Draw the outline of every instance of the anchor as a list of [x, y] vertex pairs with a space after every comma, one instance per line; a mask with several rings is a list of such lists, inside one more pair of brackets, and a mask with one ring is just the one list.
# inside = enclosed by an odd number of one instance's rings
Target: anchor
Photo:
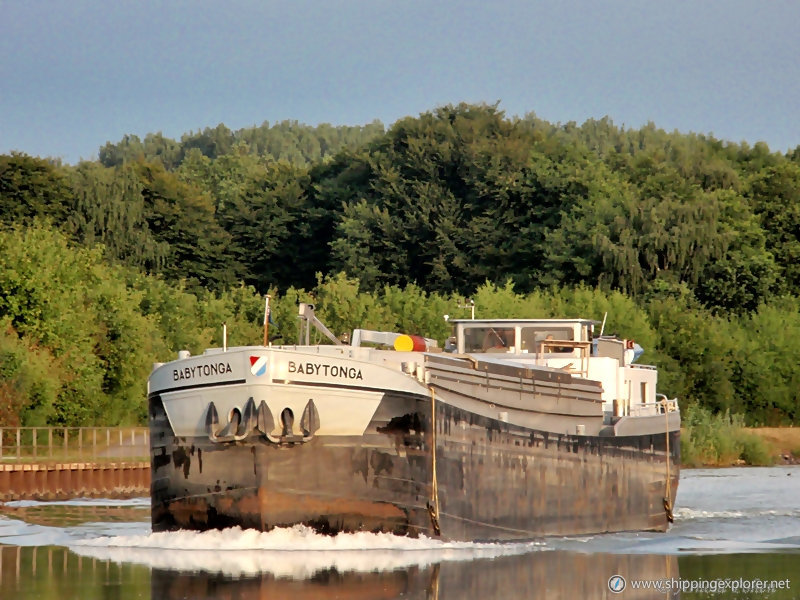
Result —
[[262, 401], [258, 408], [257, 423], [258, 430], [270, 441], [277, 444], [302, 443], [311, 440], [320, 426], [320, 419], [318, 410], [311, 398], [306, 405], [300, 420], [300, 433], [295, 433], [294, 420], [294, 415], [290, 408], [284, 408], [280, 416], [281, 422], [277, 432], [272, 414], [266, 403]]
[[230, 420], [221, 430], [218, 412], [214, 402], [210, 402], [207, 410], [205, 426], [207, 435], [211, 441], [217, 443], [241, 441], [247, 438], [252, 432], [257, 431], [270, 441], [276, 444], [299, 443], [306, 442], [313, 438], [320, 425], [320, 419], [319, 412], [314, 403], [313, 398], [309, 400], [304, 409], [300, 422], [299, 433], [295, 433], [294, 416], [291, 410], [287, 407], [282, 411], [280, 429], [276, 431], [275, 421], [266, 401], [262, 400], [257, 409], [252, 396], [245, 404], [243, 414], [236, 407], [232, 411]]
[[244, 408], [243, 415], [238, 408], [233, 409], [229, 423], [220, 431], [219, 428], [219, 417], [214, 401], [209, 404], [206, 416], [206, 431], [210, 440], [217, 443], [243, 440], [248, 437], [253, 430], [255, 430], [258, 424], [258, 417], [253, 398], [251, 396], [246, 403]]
[[320, 420], [319, 413], [312, 399], [310, 399], [304, 409], [301, 419], [301, 428], [303, 432], [303, 440], [307, 441], [311, 439], [319, 428], [320, 426]]
[[267, 406], [266, 402], [262, 400], [257, 411], [257, 428], [260, 433], [268, 437], [275, 427], [274, 421], [271, 410]]

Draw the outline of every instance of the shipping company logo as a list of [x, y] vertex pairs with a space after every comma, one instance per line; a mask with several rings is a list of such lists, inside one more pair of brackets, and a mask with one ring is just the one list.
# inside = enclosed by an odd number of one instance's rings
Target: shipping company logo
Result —
[[625, 590], [626, 586], [626, 581], [624, 577], [620, 575], [612, 575], [608, 581], [608, 587], [611, 592], [617, 594], [621, 593]]
[[267, 357], [263, 356], [250, 356], [249, 358], [251, 366], [250, 370], [252, 374], [256, 376], [260, 376], [265, 374], [267, 370]]

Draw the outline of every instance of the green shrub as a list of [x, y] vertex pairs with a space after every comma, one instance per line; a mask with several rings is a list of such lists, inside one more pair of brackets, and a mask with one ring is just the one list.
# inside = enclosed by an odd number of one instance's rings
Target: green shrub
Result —
[[683, 410], [683, 430], [681, 438], [682, 464], [689, 467], [734, 465], [740, 461], [753, 465], [768, 465], [773, 463], [773, 458], [766, 442], [761, 438], [746, 431], [744, 427], [744, 418], [737, 414], [731, 415], [729, 411], [714, 414], [709, 410], [693, 403]]
[[738, 440], [742, 448], [740, 454], [741, 458], [746, 464], [753, 465], [772, 465], [775, 460], [767, 443], [761, 437], [745, 431], [740, 431], [738, 435]]

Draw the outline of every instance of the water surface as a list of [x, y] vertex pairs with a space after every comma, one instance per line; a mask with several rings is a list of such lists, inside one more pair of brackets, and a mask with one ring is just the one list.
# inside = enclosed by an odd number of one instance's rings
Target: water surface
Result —
[[[536, 598], [800, 598], [800, 467], [684, 470], [676, 505], [675, 524], [667, 534], [632, 533], [535, 540], [524, 543], [452, 543], [375, 534], [320, 536], [301, 526], [264, 533], [247, 530], [153, 533], [149, 529], [149, 500], [83, 500], [47, 503], [27, 502], [10, 503], [0, 507], [0, 597], [64, 600], [69, 598], [216, 599], [290, 598], [297, 600], [320, 598], [501, 598], [510, 600]], [[675, 592], [680, 582], [710, 580], [749, 582], [753, 580], [788, 580], [789, 588], [766, 593], [725, 590], [717, 593]], [[633, 589], [634, 580], [660, 582], [663, 591]], [[618, 594], [609, 589], [609, 579], [617, 575], [625, 579], [625, 590]]]

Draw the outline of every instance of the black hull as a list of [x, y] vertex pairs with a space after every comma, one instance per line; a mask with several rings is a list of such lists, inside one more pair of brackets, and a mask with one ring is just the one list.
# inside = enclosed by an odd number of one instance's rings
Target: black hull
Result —
[[675, 499], [678, 484], [679, 432], [670, 433], [670, 487], [667, 493], [666, 434], [619, 437], [568, 435], [528, 429], [474, 414], [442, 402], [436, 402], [436, 432], [432, 435], [429, 400], [386, 395], [363, 436], [316, 436], [305, 442], [275, 444], [255, 431], [245, 441], [214, 443], [206, 436], [174, 438], [159, 396], [150, 399], [153, 531], [184, 529], [202, 530], [235, 526], [265, 530], [302, 523], [324, 533], [368, 531], [464, 540], [491, 539], [528, 539], [537, 537], [634, 530], [664, 530], [669, 526], [663, 498]]

